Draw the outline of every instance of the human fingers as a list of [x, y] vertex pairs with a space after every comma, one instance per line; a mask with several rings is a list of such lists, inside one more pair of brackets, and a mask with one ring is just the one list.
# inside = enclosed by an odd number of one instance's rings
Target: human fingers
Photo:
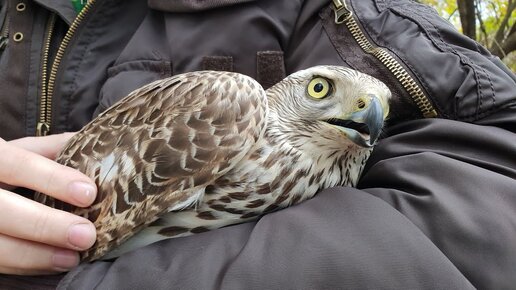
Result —
[[[63, 134], [58, 134], [41, 137], [26, 137], [9, 141], [9, 145], [10, 144], [43, 156], [53, 160], [57, 157], [58, 154], [66, 144], [69, 140], [76, 133], [61, 133]], [[0, 182], [0, 188], [10, 190], [17, 188], [14, 186]], [[0, 142], [2, 141], [5, 142], [1, 137]]]
[[0, 234], [7, 235], [16, 238], [73, 250], [85, 250], [91, 247], [95, 241], [96, 235], [96, 230], [93, 224], [86, 219], [69, 213], [52, 208], [46, 206], [8, 191], [0, 189]]
[[75, 251], [54, 247], [47, 245], [20, 239], [0, 234], [0, 273], [6, 274], [25, 275], [35, 275], [50, 274], [67, 271], [79, 264], [79, 254]]
[[75, 133], [61, 133], [63, 134], [58, 134], [41, 137], [28, 137], [12, 140], [7, 143], [12, 145], [43, 156], [53, 160], [55, 160], [60, 151], [61, 151], [69, 140]]
[[[84, 207], [89, 205], [94, 201], [96, 194], [96, 186], [87, 176], [78, 171], [55, 162], [36, 153], [18, 147], [18, 145], [35, 149], [38, 145], [45, 144], [43, 147], [49, 146], [45, 141], [41, 142], [38, 138], [26, 138], [26, 140], [16, 143], [0, 141], [0, 155], [2, 158], [0, 161], [0, 182], [11, 185], [25, 187], [45, 194], [74, 205]], [[57, 141], [51, 139], [48, 143], [56, 145]]]

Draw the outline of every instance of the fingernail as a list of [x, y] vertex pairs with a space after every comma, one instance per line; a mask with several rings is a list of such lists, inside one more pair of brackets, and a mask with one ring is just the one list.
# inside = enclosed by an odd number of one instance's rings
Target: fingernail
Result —
[[52, 261], [54, 268], [58, 271], [67, 271], [78, 265], [79, 261], [79, 256], [77, 252], [75, 252], [67, 250], [56, 250], [53, 255], [52, 257]]
[[68, 241], [74, 246], [81, 250], [89, 249], [94, 243], [96, 238], [96, 232], [95, 227], [91, 224], [75, 224], [70, 227], [68, 231]]
[[96, 194], [96, 188], [91, 184], [84, 182], [72, 182], [69, 186], [69, 192], [73, 199], [77, 201], [80, 205], [88, 206], [89, 205], [94, 201]]

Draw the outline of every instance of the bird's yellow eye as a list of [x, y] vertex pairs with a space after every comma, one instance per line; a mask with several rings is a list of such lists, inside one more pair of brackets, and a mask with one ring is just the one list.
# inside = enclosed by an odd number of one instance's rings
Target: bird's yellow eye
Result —
[[315, 77], [315, 78], [311, 80], [308, 86], [308, 94], [313, 98], [318, 99], [322, 99], [328, 96], [329, 96], [332, 91], [332, 86], [330, 82], [330, 81], [325, 78], [319, 77]]

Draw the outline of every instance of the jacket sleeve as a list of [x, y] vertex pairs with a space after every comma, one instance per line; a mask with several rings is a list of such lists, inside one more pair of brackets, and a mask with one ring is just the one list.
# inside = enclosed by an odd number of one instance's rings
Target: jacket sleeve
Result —
[[330, 289], [393, 288], [430, 289], [451, 287], [455, 289], [474, 289], [465, 277], [425, 235], [406, 218], [383, 201], [365, 192], [353, 189], [334, 188], [323, 193], [317, 198], [298, 206], [265, 216], [257, 222], [233, 226], [194, 236], [161, 242], [123, 256], [114, 262], [100, 262], [82, 265], [67, 276], [61, 283], [61, 289], [168, 289]]
[[431, 289], [506, 289], [515, 284], [516, 258], [516, 227], [515, 160], [506, 157], [514, 153], [515, 135], [503, 129], [454, 121], [434, 119], [407, 122], [389, 129], [388, 135], [378, 146], [359, 185], [360, 190], [349, 188], [335, 188], [326, 190], [311, 200], [300, 205], [265, 216], [257, 222], [233, 226], [185, 238], [168, 240], [134, 251], [112, 262], [100, 262], [82, 265], [67, 275], [60, 285], [61, 289], [137, 289], [141, 288], [164, 289], [171, 287], [183, 289], [299, 289], [312, 288], [327, 289], [350, 288]]
[[[377, 45], [388, 46], [410, 71], [431, 99], [440, 118], [404, 121], [387, 128], [384, 138], [376, 147], [357, 189], [347, 188], [334, 188], [323, 191], [310, 201], [263, 217], [259, 221], [229, 227], [189, 237], [163, 241], [125, 255], [114, 261], [104, 261], [81, 265], [66, 276], [59, 285], [60, 289], [171, 289], [315, 289], [369, 288], [416, 289], [507, 289], [516, 285], [516, 191], [516, 150], [515, 119], [516, 86], [513, 75], [485, 50], [461, 35], [431, 10], [412, 1], [351, 1], [356, 14], [367, 34]], [[332, 12], [313, 1], [307, 1], [297, 23], [300, 32], [292, 36], [286, 59], [286, 67], [291, 71], [317, 64], [348, 64], [334, 39], [346, 39], [342, 34], [329, 35], [323, 21]], [[394, 106], [393, 110], [412, 110], [409, 99]], [[374, 62], [364, 61], [364, 66], [377, 67]], [[450, 70], [443, 73], [443, 66]]]
[[477, 289], [509, 289], [515, 285], [516, 261], [516, 190], [516, 159], [509, 156], [516, 156], [516, 134], [501, 128], [440, 119], [411, 121], [389, 128], [389, 137], [384, 139], [369, 161], [367, 172], [362, 177], [360, 187], [366, 192], [381, 199], [409, 219], [457, 268]]

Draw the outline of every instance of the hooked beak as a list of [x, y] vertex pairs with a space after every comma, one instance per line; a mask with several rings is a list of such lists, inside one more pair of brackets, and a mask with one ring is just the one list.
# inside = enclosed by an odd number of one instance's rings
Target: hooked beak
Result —
[[351, 114], [345, 118], [336, 118], [328, 120], [326, 122], [337, 127], [340, 130], [353, 142], [358, 145], [364, 147], [372, 147], [376, 142], [380, 134], [383, 127], [385, 117], [387, 116], [388, 108], [384, 108], [381, 101], [376, 97], [372, 96], [364, 107]]

